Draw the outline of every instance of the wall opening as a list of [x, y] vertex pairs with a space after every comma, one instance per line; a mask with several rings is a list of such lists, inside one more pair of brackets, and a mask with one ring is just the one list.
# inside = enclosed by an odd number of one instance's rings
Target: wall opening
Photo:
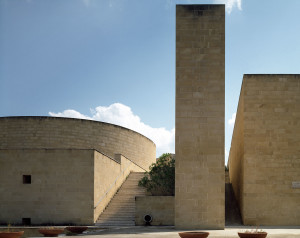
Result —
[[31, 218], [22, 218], [22, 225], [31, 225]]
[[23, 175], [23, 184], [31, 184], [31, 175]]

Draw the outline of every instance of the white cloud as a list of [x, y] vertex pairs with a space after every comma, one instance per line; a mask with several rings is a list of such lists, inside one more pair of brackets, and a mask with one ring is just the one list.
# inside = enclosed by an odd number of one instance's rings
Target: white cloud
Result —
[[233, 113], [231, 117], [228, 121], [228, 123], [230, 126], [234, 126], [235, 121], [236, 117], [236, 113]]
[[225, 8], [227, 13], [229, 14], [231, 13], [233, 8], [236, 7], [239, 9], [237, 10], [242, 10], [242, 0], [214, 0], [215, 3], [222, 4], [220, 3], [225, 4]]
[[152, 140], [156, 145], [157, 152], [157, 156], [159, 156], [163, 153], [169, 152], [174, 153], [175, 149], [175, 128], [168, 130], [162, 127], [160, 128], [154, 128], [142, 122], [140, 118], [132, 112], [131, 108], [127, 106], [120, 103], [114, 103], [107, 107], [103, 106], [99, 106], [94, 109], [91, 109], [91, 116], [87, 116], [80, 113], [74, 110], [69, 109], [62, 112], [57, 113], [49, 112], [49, 115], [56, 117], [67, 117], [85, 119], [101, 121], [118, 125], [125, 127], [138, 132], [144, 135]]
[[[228, 126], [229, 124], [228, 130], [228, 134], [230, 134], [226, 137], [231, 138], [232, 138], [232, 135], [235, 122], [236, 118], [236, 113], [237, 112], [233, 113], [231, 117], [228, 121]], [[229, 153], [225, 147], [225, 163], [226, 165], [228, 160], [229, 154]]]
[[55, 117], [65, 117], [72, 118], [87, 119], [91, 120], [93, 119], [80, 113], [74, 110], [70, 109], [66, 110], [65, 110], [62, 112], [57, 113], [49, 112], [49, 115]]
[[228, 159], [229, 153], [225, 147], [225, 164], [229, 163], [228, 162]]

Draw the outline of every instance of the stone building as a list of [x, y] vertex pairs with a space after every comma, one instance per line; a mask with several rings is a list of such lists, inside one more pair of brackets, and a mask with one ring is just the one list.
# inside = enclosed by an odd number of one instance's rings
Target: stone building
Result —
[[106, 123], [77, 119], [46, 117], [1, 117], [0, 123], [0, 223], [21, 224], [41, 224], [45, 223], [52, 224], [94, 224], [97, 219], [130, 172], [145, 172], [151, 164], [155, 162], [156, 148], [152, 141], [138, 133], [122, 127]]
[[232, 183], [235, 195], [238, 201], [244, 225], [300, 225], [300, 75], [272, 74], [246, 74], [243, 79], [229, 157], [229, 162], [230, 180]]
[[[224, 166], [224, 135], [225, 35], [225, 14], [224, 5], [177, 5], [176, 11], [176, 161], [175, 208], [175, 224], [176, 228], [217, 229], [224, 228], [225, 197]], [[229, 158], [229, 174], [235, 196], [238, 202], [244, 225], [300, 225], [300, 75], [244, 75]]]
[[[147, 170], [155, 160], [155, 143], [138, 133], [122, 127], [110, 124], [85, 120], [61, 118], [39, 117], [5, 117], [0, 119], [0, 223], [60, 223], [93, 224], [131, 171], [141, 172]], [[159, 218], [153, 221], [155, 225], [174, 225], [180, 229], [223, 229], [225, 225], [224, 117], [225, 107], [225, 5], [177, 5], [176, 10], [176, 147], [175, 197], [156, 198], [137, 198], [136, 223], [142, 225], [144, 212], [150, 212]], [[245, 225], [300, 225], [300, 75], [244, 75], [233, 134], [229, 158], [229, 177]]]

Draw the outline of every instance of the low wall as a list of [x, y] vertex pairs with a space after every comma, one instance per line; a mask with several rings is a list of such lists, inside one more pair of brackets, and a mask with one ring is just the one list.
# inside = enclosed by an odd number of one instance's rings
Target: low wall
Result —
[[95, 150], [94, 173], [94, 222], [95, 222], [108, 204], [114, 195], [118, 190], [126, 179], [130, 172], [145, 172], [145, 170], [134, 163], [122, 155], [119, 154], [115, 155], [115, 160], [110, 159], [106, 156], [96, 151]]
[[175, 207], [175, 203], [174, 196], [137, 196], [136, 198], [135, 205], [136, 209], [135, 222], [136, 225], [145, 225], [144, 218], [145, 215], [148, 214], [152, 216], [153, 220], [150, 225], [156, 225], [158, 226], [163, 225], [167, 225], [174, 226]]

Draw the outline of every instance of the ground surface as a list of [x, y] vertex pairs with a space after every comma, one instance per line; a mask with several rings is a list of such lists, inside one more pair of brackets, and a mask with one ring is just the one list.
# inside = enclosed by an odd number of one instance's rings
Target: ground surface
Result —
[[[156, 237], [167, 238], [179, 238], [178, 232], [181, 232], [181, 230], [177, 230], [173, 227], [127, 227], [122, 228], [116, 228], [94, 231], [96, 232], [90, 232], [88, 236], [92, 238], [92, 237], [97, 238], [95, 237], [104, 238], [112, 237], [119, 238], [127, 238], [131, 237], [138, 238]], [[267, 238], [300, 238], [300, 226], [298, 227], [278, 227], [274, 228], [270, 227], [261, 227], [264, 231], [268, 232]], [[230, 238], [238, 238], [237, 232], [248, 229], [249, 230], [253, 229], [253, 227], [233, 227], [231, 228], [227, 228], [224, 230], [212, 230], [214, 231], [206, 230], [210, 233], [209, 238], [219, 238], [223, 237]]]
[[[128, 227], [117, 227], [105, 229], [97, 226], [93, 226], [88, 228], [88, 233], [80, 235], [74, 236], [66, 236], [63, 233], [63, 236], [72, 238], [72, 237], [81, 238], [79, 237], [90, 238], [154, 238], [179, 238], [178, 232], [182, 232], [182, 230], [177, 230], [173, 227], [142, 226]], [[262, 229], [268, 233], [267, 238], [300, 238], [300, 226], [295, 227], [261, 227], [258, 229]], [[224, 230], [207, 230], [210, 234], [208, 238], [238, 238], [237, 232], [254, 229], [252, 228], [254, 227], [237, 226], [235, 227], [228, 227]], [[24, 229], [24, 227], [13, 227], [11, 230], [25, 230], [25, 234], [21, 238], [32, 237], [41, 237], [37, 230], [38, 230], [38, 227], [27, 227]], [[8, 227], [0, 227], [0, 231], [6, 229]]]

